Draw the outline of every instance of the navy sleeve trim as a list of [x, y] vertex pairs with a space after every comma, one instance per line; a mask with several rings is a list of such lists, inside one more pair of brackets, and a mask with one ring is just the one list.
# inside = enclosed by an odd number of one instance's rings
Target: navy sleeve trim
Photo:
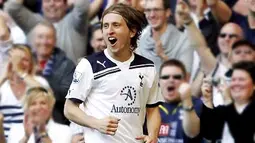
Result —
[[79, 99], [74, 98], [70, 98], [68, 99], [75, 103], [81, 104], [83, 101]]
[[158, 106], [164, 103], [162, 102], [156, 102], [158, 103], [150, 104], [146, 104], [146, 107], [149, 108], [153, 108]]

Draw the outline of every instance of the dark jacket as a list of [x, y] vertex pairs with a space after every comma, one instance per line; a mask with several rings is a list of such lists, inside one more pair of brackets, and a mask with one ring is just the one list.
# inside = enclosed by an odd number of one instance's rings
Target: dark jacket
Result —
[[75, 69], [75, 65], [65, 54], [61, 49], [57, 48], [56, 47], [53, 53], [55, 57], [55, 59], [52, 66], [52, 73], [49, 75], [43, 75], [50, 85], [54, 93], [56, 100], [55, 106], [53, 112], [53, 118], [56, 122], [61, 123], [68, 124], [69, 122], [65, 117], [63, 113], [64, 106], [65, 100], [65, 96], [66, 96], [70, 85], [72, 81], [73, 75]]
[[222, 137], [221, 137], [225, 121], [228, 124], [230, 132], [234, 139], [235, 143], [254, 143], [255, 122], [255, 116], [254, 112], [255, 108], [255, 101], [253, 100], [244, 110], [241, 114], [237, 113], [236, 108], [235, 110], [234, 104], [232, 104], [225, 106], [219, 106], [213, 109], [210, 109], [205, 106], [203, 106], [201, 117], [200, 119], [201, 123], [201, 130], [200, 130], [202, 134], [206, 139], [213, 140], [221, 140]]

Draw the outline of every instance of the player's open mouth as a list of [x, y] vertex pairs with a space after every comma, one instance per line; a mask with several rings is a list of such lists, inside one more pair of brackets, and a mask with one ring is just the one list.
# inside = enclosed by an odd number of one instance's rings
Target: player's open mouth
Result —
[[115, 37], [109, 37], [108, 39], [111, 44], [114, 45], [116, 44], [117, 40]]

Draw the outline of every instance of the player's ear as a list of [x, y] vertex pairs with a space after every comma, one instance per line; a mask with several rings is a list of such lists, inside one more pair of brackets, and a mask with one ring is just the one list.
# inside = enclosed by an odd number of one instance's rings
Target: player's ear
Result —
[[131, 29], [130, 32], [130, 38], [133, 38], [135, 35], [137, 31], [136, 29]]

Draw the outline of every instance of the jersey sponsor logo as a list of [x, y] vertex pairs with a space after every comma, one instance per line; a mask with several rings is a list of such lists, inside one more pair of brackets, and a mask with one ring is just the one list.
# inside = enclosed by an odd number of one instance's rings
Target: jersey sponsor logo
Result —
[[121, 91], [120, 95], [125, 96], [125, 101], [129, 102], [128, 103], [128, 106], [133, 105], [136, 99], [136, 91], [134, 87], [129, 86], [125, 86]]
[[140, 111], [140, 107], [132, 107], [120, 106], [116, 106], [113, 104], [111, 111], [111, 113], [134, 113], [139, 115]]
[[97, 60], [97, 63], [101, 65], [105, 68], [106, 68], [105, 64], [106, 62], [105, 60], [102, 64], [101, 62]]
[[138, 115], [139, 115], [140, 111], [140, 107], [134, 107], [133, 104], [135, 103], [137, 95], [137, 93], [134, 87], [130, 86], [126, 86], [121, 90], [120, 95], [124, 98], [122, 99], [126, 102], [127, 106], [117, 106], [113, 104], [111, 111], [111, 113], [134, 113]]
[[73, 83], [79, 83], [81, 79], [82, 75], [82, 73], [75, 71], [73, 77]]

